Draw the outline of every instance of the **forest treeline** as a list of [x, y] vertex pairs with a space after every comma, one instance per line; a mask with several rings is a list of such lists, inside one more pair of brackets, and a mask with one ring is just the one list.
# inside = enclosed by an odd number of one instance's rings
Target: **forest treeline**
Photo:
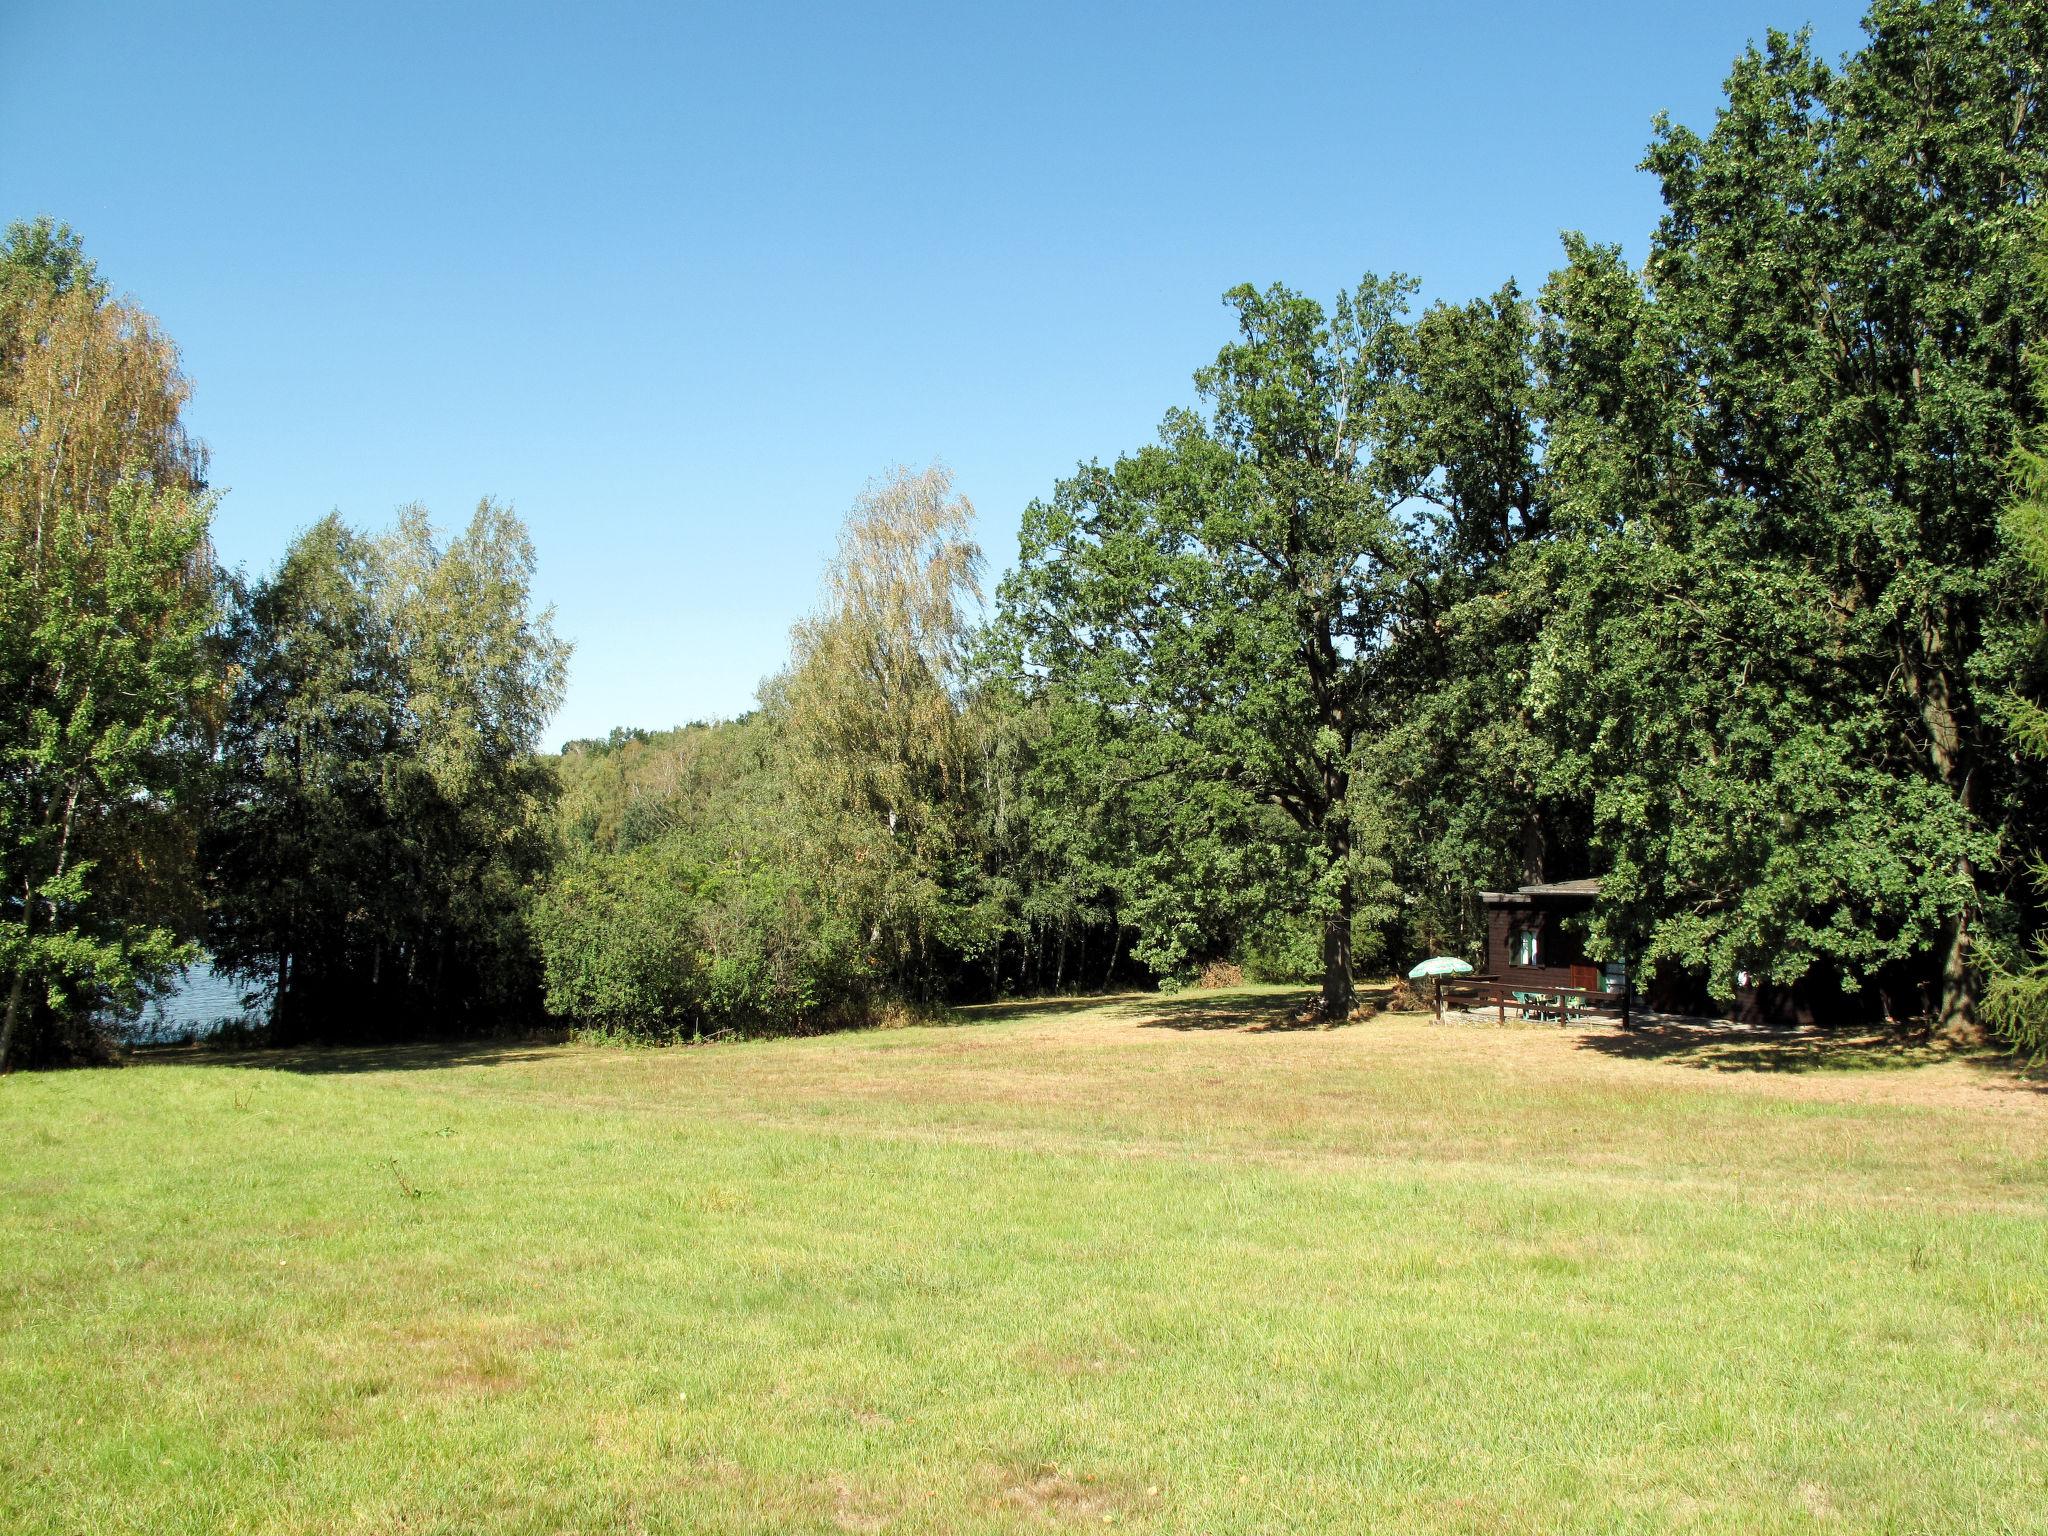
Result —
[[1659, 121], [1646, 160], [1666, 203], [1643, 263], [1574, 235], [1544, 284], [1418, 308], [1412, 279], [1370, 276], [1326, 304], [1280, 285], [1230, 291], [1231, 333], [1149, 445], [1078, 469], [1025, 511], [1017, 560], [988, 592], [967, 506], [942, 467], [887, 473], [855, 502], [816, 606], [745, 718], [540, 749], [569, 658], [532, 596], [535, 551], [514, 514], [488, 501], [451, 537], [413, 508], [382, 533], [322, 520], [260, 577], [215, 569], [204, 452], [180, 425], [188, 384], [154, 320], [110, 291], [71, 232], [47, 221], [13, 227], [0, 254], [0, 662], [5, 668], [0, 959], [8, 981], [0, 1061], [62, 1056], [201, 952], [266, 996], [278, 1039], [495, 1029], [551, 1015], [600, 1031], [667, 1038], [811, 1028], [964, 998], [1189, 978], [1210, 964], [1319, 983], [1326, 1015], [1350, 1011], [1354, 975], [1478, 944], [1479, 890], [1598, 874], [1588, 950], [1723, 996], [1755, 982], [1968, 1035], [1987, 1024], [2029, 1051], [2048, 1045], [2048, 962], [2041, 951], [2048, 659], [2048, 273], [2041, 201], [2048, 11], [2035, 4], [1878, 0], [1861, 50], [1833, 66], [1779, 33], [1737, 59], [1709, 131]]

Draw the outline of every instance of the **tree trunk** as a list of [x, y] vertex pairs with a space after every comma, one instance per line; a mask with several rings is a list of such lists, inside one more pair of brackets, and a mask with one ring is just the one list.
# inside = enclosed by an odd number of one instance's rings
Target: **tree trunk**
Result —
[[0, 1020], [0, 1076], [11, 1069], [11, 1053], [25, 994], [26, 966], [16, 971], [10, 986], [3, 1020]]
[[1319, 1008], [1320, 1015], [1325, 1021], [1337, 1022], [1348, 1018], [1353, 1005], [1354, 983], [1352, 963], [1352, 901], [1348, 883], [1340, 900], [1340, 910], [1326, 915], [1324, 922], [1322, 957], [1324, 973]]
[[[1976, 979], [1972, 953], [1973, 939], [1970, 909], [1964, 908], [1947, 923], [1940, 994], [1934, 1023], [1936, 1032], [1944, 1039], [1959, 1045], [1982, 1044], [1985, 1029], [1977, 1014]], [[1969, 884], [1974, 891], [1974, 878]]]
[[[10, 983], [4, 1016], [0, 1018], [0, 1075], [10, 1070], [12, 1053], [24, 1005], [36, 900], [33, 886], [25, 882], [22, 891], [22, 957]], [[67, 866], [68, 848], [81, 786], [75, 779], [69, 787], [61, 819], [56, 862], [56, 876], [61, 877]], [[57, 915], [55, 900], [44, 897], [53, 921]]]
[[[1974, 821], [1976, 800], [1968, 698], [1944, 664], [1949, 650], [1947, 627], [1935, 620], [1924, 621], [1908, 682], [1928, 733], [1928, 757], [1939, 780], [1968, 821]], [[1941, 989], [1933, 1024], [1938, 1035], [1959, 1044], [1980, 1044], [1985, 1035], [1977, 1009], [1978, 978], [1973, 955], [1973, 923], [1978, 903], [1977, 871], [1966, 856], [1957, 860], [1957, 880], [1966, 894], [1962, 908], [1944, 925]]]
[[1523, 821], [1520, 837], [1520, 861], [1523, 884], [1540, 883], [1545, 877], [1546, 842], [1542, 822], [1532, 811]]
[[277, 960], [277, 983], [271, 1002], [269, 1032], [273, 1043], [282, 1043], [290, 1039], [290, 1030], [296, 1011], [291, 1005], [291, 999], [295, 968], [292, 953], [288, 950], [280, 953]]
[[25, 883], [22, 894], [22, 913], [21, 958], [10, 984], [4, 1015], [0, 1020], [0, 1075], [11, 1070], [12, 1054], [25, 998], [34, 915], [34, 889]]
[[1352, 871], [1353, 840], [1347, 804], [1348, 776], [1337, 764], [1325, 767], [1326, 807], [1320, 829], [1324, 845], [1326, 871], [1336, 874], [1334, 904], [1324, 915], [1322, 945], [1323, 983], [1317, 1012], [1324, 1021], [1333, 1023], [1348, 1020], [1354, 1003], [1352, 929], [1355, 901]]

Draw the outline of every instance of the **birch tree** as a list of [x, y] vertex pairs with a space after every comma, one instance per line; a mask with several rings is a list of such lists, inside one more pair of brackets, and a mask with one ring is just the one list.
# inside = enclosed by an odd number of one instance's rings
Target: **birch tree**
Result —
[[215, 612], [203, 452], [184, 431], [181, 413], [190, 392], [175, 349], [146, 312], [110, 298], [69, 230], [45, 222], [13, 226], [0, 248], [0, 971], [6, 991], [0, 1021], [0, 1071], [12, 1063], [34, 1020], [82, 1014], [109, 1003], [133, 1003], [191, 954], [196, 923], [189, 817], [219, 678], [207, 637]]
[[847, 516], [818, 610], [794, 628], [790, 669], [769, 693], [782, 722], [786, 768], [806, 821], [803, 829], [867, 941], [876, 962], [917, 991], [936, 947], [972, 952], [988, 941], [974, 892], [973, 793], [978, 739], [967, 696], [968, 649], [980, 596], [981, 552], [972, 537], [973, 507], [954, 492], [951, 471], [936, 465], [917, 471], [899, 468], [870, 485]]

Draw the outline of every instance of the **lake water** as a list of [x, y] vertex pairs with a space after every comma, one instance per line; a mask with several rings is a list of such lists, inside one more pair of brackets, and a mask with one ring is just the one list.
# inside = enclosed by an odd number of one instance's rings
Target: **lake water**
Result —
[[260, 996], [254, 1009], [244, 1008], [243, 995], [249, 984], [239, 979], [222, 975], [203, 962], [186, 969], [170, 993], [150, 1006], [123, 1032], [138, 1042], [212, 1033], [226, 1023], [261, 1022], [268, 1013]]

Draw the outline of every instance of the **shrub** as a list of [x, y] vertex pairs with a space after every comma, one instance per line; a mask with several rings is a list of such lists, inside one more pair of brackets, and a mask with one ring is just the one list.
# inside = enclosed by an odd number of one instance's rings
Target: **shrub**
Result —
[[1238, 950], [1244, 976], [1251, 981], [1277, 983], [1305, 983], [1319, 980], [1322, 974], [1320, 929], [1314, 920], [1304, 915], [1273, 914], [1247, 931]]
[[[1277, 983], [1314, 983], [1323, 975], [1320, 920], [1306, 914], [1272, 914], [1247, 930], [1240, 944], [1239, 957], [1246, 980]], [[1352, 925], [1354, 974], [1365, 976], [1376, 974], [1385, 963], [1386, 947], [1383, 933], [1363, 915]]]
[[548, 1007], [554, 1014], [608, 1031], [625, 1031], [656, 1036], [674, 1035], [693, 1022], [704, 984], [698, 950], [695, 907], [698, 873], [657, 846], [581, 859], [560, 870], [534, 903], [528, 920], [542, 959]]
[[602, 1038], [672, 1039], [710, 1034], [774, 1034], [867, 1020], [879, 992], [873, 965], [846, 925], [827, 908], [802, 870], [731, 856], [710, 871], [672, 843], [583, 856], [563, 866], [534, 902], [528, 920], [543, 966], [548, 1009]]
[[2005, 1041], [2020, 1058], [2037, 1065], [2048, 1058], [2048, 956], [2024, 969], [1994, 974], [1985, 999], [1984, 1016], [1993, 1033]]

